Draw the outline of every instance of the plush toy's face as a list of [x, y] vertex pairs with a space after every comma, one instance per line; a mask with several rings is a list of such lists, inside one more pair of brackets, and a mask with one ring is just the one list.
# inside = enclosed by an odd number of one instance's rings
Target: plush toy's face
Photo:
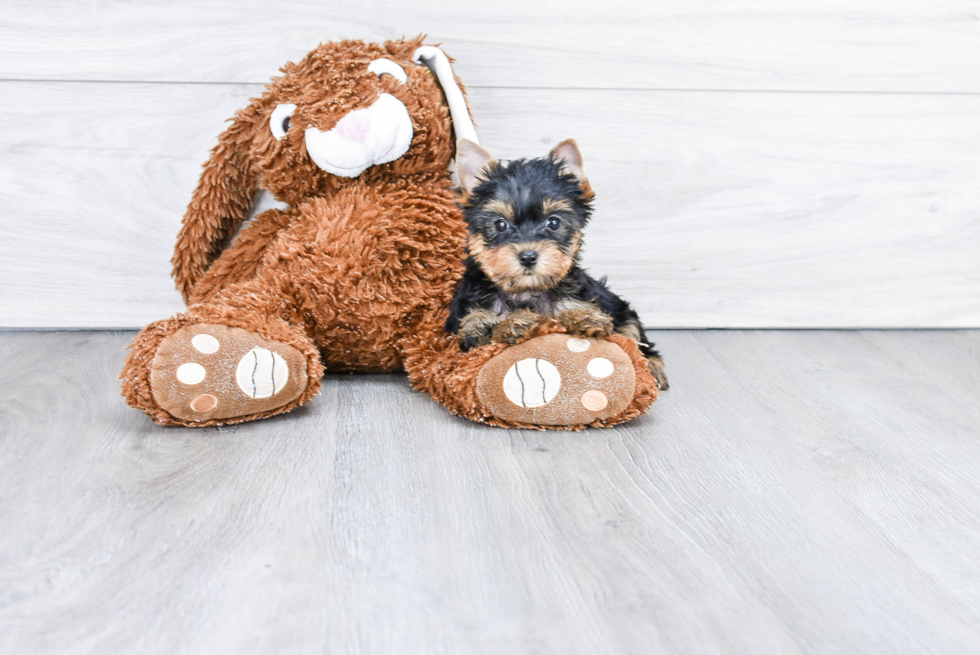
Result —
[[240, 118], [250, 122], [253, 159], [261, 175], [261, 184], [281, 200], [292, 204], [310, 196], [324, 194], [354, 178], [382, 174], [390, 177], [432, 170], [445, 170], [453, 155], [452, 122], [439, 80], [425, 65], [412, 61], [422, 39], [375, 44], [349, 41], [321, 45], [297, 64], [288, 64], [262, 97], [256, 99]]

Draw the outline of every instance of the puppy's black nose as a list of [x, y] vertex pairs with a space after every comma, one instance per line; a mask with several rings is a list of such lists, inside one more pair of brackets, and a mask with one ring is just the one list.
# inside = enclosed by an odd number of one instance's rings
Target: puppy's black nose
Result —
[[519, 255], [519, 260], [522, 265], [529, 268], [532, 267], [536, 264], [538, 257], [538, 253], [534, 250], [523, 250]]

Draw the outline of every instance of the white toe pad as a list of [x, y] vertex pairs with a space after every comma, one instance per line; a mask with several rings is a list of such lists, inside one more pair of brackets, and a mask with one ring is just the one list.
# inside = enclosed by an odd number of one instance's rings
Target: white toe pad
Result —
[[259, 347], [255, 347], [243, 356], [236, 369], [236, 382], [243, 393], [254, 399], [261, 399], [268, 398], [282, 390], [285, 386], [289, 378], [289, 369], [285, 361], [278, 353]]
[[541, 407], [551, 401], [561, 388], [561, 375], [555, 366], [546, 360], [535, 358], [529, 358], [519, 361], [510, 367], [503, 379], [503, 389], [507, 398], [516, 405], [527, 408]]

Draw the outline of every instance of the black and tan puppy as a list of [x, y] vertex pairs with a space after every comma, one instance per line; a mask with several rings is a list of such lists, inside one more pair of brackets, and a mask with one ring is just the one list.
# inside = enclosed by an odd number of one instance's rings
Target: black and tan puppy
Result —
[[577, 264], [583, 229], [591, 217], [593, 193], [584, 175], [581, 155], [574, 140], [563, 141], [546, 157], [498, 164], [481, 146], [461, 138], [457, 148], [456, 168], [463, 194], [461, 204], [469, 232], [466, 271], [452, 303], [446, 331], [457, 335], [463, 351], [492, 341], [515, 343], [526, 331], [547, 318], [554, 317], [572, 334], [599, 338], [615, 332], [634, 338], [650, 363], [650, 367], [661, 389], [669, 387], [662, 359], [647, 338], [636, 312], [627, 302], [609, 290], [604, 279], [596, 281]]

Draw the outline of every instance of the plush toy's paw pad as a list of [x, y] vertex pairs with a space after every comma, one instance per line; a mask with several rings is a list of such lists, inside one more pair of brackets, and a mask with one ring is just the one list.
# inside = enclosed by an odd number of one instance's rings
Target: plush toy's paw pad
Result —
[[631, 360], [618, 345], [604, 340], [578, 338], [563, 334], [553, 334], [535, 338], [507, 349], [491, 359], [482, 367], [477, 380], [477, 392], [485, 408], [494, 416], [503, 420], [540, 425], [569, 425], [588, 424], [600, 419], [608, 419], [622, 412], [632, 400], [636, 386], [636, 374]]
[[285, 405], [297, 399], [307, 386], [307, 363], [304, 356], [292, 346], [269, 340], [247, 330], [219, 325], [197, 324], [183, 327], [163, 340], [154, 358], [151, 373], [151, 387], [155, 399], [160, 406], [177, 418], [192, 421], [203, 421], [244, 416], [268, 411]]

